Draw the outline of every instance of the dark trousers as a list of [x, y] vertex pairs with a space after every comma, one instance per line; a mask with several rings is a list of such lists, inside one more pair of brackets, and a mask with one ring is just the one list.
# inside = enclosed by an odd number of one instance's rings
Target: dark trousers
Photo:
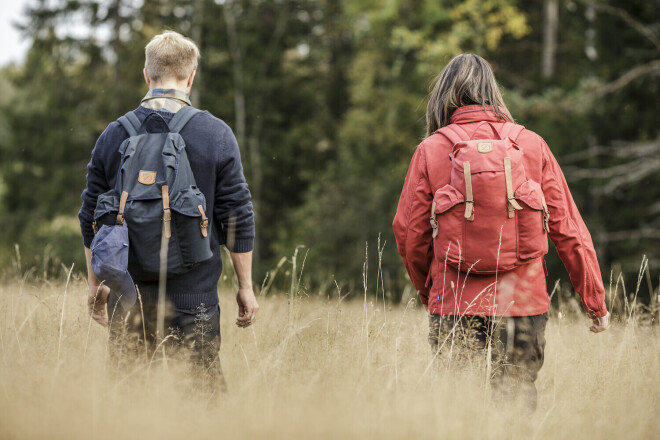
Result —
[[219, 352], [221, 340], [220, 329], [220, 310], [219, 305], [207, 307], [203, 304], [195, 309], [177, 309], [170, 302], [166, 308], [164, 324], [165, 332], [164, 338], [157, 335], [157, 302], [140, 304], [139, 300], [130, 310], [125, 311], [111, 293], [108, 303], [109, 329], [110, 334], [109, 343], [113, 362], [118, 366], [134, 360], [145, 359], [150, 362], [164, 355], [175, 358], [184, 358], [189, 364], [193, 387], [207, 395], [214, 395], [217, 391], [226, 392], [226, 384], [220, 363]]
[[533, 411], [537, 404], [537, 391], [534, 383], [544, 361], [545, 329], [548, 318], [547, 313], [542, 315], [519, 317], [460, 316], [440, 315], [429, 315], [429, 342], [434, 354], [447, 353], [450, 347], [458, 347], [459, 351], [477, 354], [483, 353], [491, 344], [491, 353], [492, 369], [491, 382], [498, 400], [519, 399], [521, 403]]

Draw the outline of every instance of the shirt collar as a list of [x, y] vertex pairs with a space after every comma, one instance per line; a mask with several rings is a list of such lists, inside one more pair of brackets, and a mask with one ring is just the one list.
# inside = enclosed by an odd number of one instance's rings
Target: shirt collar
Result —
[[[459, 123], [457, 124], [483, 121], [494, 122], [501, 121], [494, 112], [492, 106], [485, 106], [485, 108], [481, 105], [466, 105], [468, 106], [463, 106], [455, 110], [450, 119], [450, 123]], [[500, 110], [505, 116], [507, 114], [502, 107]]]
[[175, 113], [183, 107], [192, 105], [189, 96], [184, 92], [174, 89], [167, 89], [157, 88], [155, 89], [149, 90], [141, 102], [141, 106], [154, 110], [166, 110]]

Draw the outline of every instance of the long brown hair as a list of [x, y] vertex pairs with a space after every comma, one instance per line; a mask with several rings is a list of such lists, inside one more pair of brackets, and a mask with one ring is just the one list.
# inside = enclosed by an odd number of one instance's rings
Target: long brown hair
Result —
[[427, 136], [431, 135], [438, 129], [449, 124], [452, 113], [458, 108], [462, 106], [475, 104], [483, 106], [486, 111], [488, 105], [500, 120], [513, 120], [504, 102], [490, 64], [480, 56], [473, 54], [460, 54], [452, 59], [434, 81], [426, 113], [427, 127]]

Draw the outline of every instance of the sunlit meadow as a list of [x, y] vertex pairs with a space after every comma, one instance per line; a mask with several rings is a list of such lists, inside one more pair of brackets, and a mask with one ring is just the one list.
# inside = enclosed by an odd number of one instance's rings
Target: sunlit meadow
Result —
[[538, 378], [539, 408], [532, 416], [490, 398], [485, 356], [462, 362], [445, 359], [434, 362], [426, 341], [427, 317], [423, 308], [409, 297], [394, 305], [362, 292], [342, 292], [337, 289], [305, 294], [293, 281], [289, 292], [262, 289], [259, 322], [245, 330], [234, 326], [236, 307], [231, 290], [221, 290], [222, 338], [221, 357], [230, 392], [211, 396], [195, 387], [184, 364], [174, 358], [151, 358], [145, 354], [117, 371], [112, 368], [107, 347], [107, 330], [89, 319], [86, 310], [86, 285], [82, 279], [47, 281], [28, 271], [21, 277], [8, 277], [0, 288], [0, 439], [248, 438], [521, 438], [593, 439], [656, 438], [660, 435], [660, 329], [614, 285], [608, 295], [608, 304], [620, 302], [612, 328], [598, 336], [589, 332], [587, 318], [576, 312], [577, 301], [564, 299], [552, 311], [546, 334], [546, 360]]

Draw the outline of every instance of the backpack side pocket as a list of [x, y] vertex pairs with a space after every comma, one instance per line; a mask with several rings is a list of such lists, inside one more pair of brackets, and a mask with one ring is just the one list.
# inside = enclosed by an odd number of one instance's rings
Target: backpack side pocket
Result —
[[521, 260], [527, 260], [540, 257], [548, 252], [548, 241], [545, 226], [544, 228], [545, 221], [544, 217], [547, 213], [545, 206], [543, 193], [540, 185], [532, 180], [526, 180], [515, 190], [515, 199], [520, 202], [523, 209], [516, 212], [516, 223], [518, 246], [518, 258]]
[[434, 250], [436, 258], [443, 263], [446, 259], [448, 263], [458, 264], [461, 253], [464, 246], [465, 214], [464, 205], [465, 199], [462, 193], [452, 185], [446, 185], [436, 191], [434, 196], [431, 222], [434, 229]]
[[120, 195], [115, 189], [112, 189], [98, 196], [96, 207], [94, 211], [94, 220], [93, 227], [96, 234], [101, 229], [103, 225], [112, 226], [116, 224], [118, 209], [119, 211]]
[[206, 213], [206, 201], [202, 192], [195, 186], [190, 186], [177, 193], [171, 203], [173, 236], [177, 239], [182, 261], [184, 267], [189, 268], [212, 257], [209, 233], [209, 220]]

